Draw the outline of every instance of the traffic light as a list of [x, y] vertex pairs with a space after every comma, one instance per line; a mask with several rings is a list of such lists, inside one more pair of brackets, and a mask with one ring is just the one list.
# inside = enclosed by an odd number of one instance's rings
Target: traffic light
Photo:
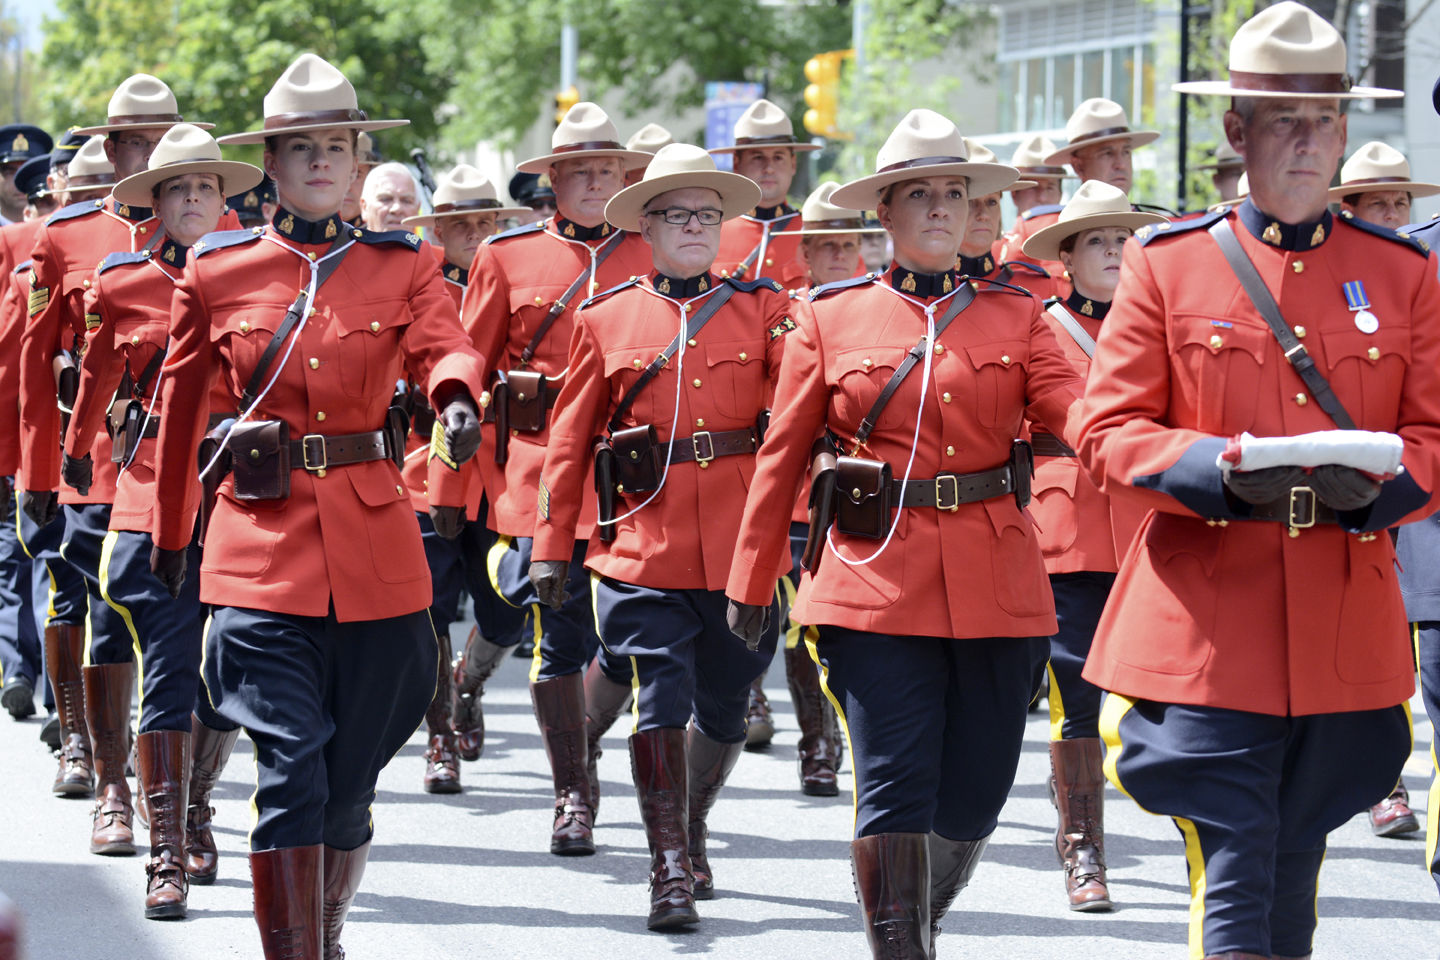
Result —
[[562, 122], [569, 111], [581, 98], [578, 89], [573, 84], [567, 88], [556, 93], [554, 98], [555, 104], [554, 122], [557, 126]]
[[809, 82], [804, 92], [804, 99], [808, 108], [804, 114], [803, 121], [806, 130], [815, 135], [835, 139], [849, 139], [851, 135], [839, 129], [836, 113], [838, 107], [841, 66], [842, 61], [854, 55], [853, 49], [820, 52], [807, 61], [804, 67], [804, 75]]

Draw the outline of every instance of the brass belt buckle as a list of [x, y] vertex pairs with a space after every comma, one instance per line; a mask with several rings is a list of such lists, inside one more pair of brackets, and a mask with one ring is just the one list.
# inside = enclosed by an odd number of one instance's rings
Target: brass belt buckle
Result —
[[694, 458], [697, 463], [706, 463], [715, 460], [715, 449], [710, 431], [702, 431], [692, 435], [690, 439]]
[[1305, 486], [1292, 487], [1289, 494], [1288, 515], [1289, 525], [1293, 530], [1306, 529], [1313, 527], [1316, 521], [1316, 505], [1317, 499], [1312, 488]]
[[[303, 468], [308, 471], [315, 472], [326, 470], [328, 466], [328, 459], [325, 435], [309, 434], [302, 437], [301, 444]], [[312, 448], [318, 449], [318, 457], [312, 459]]]
[[[943, 474], [935, 477], [934, 481], [935, 487], [935, 505], [937, 509], [949, 512], [957, 512], [960, 502], [958, 480], [957, 476], [953, 474]], [[947, 482], [950, 496], [948, 504], [943, 492], [947, 489]]]

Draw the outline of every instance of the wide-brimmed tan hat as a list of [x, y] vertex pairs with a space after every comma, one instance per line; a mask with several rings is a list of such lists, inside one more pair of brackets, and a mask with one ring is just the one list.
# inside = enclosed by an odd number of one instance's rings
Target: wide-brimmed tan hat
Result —
[[1245, 161], [1231, 145], [1227, 139], [1220, 142], [1215, 151], [1212, 159], [1204, 163], [1197, 165], [1196, 169], [1208, 169], [1217, 170], [1226, 168], [1243, 167]]
[[561, 160], [600, 157], [615, 157], [623, 162], [627, 170], [639, 168], [650, 162], [652, 155], [643, 151], [629, 149], [619, 141], [617, 129], [603, 108], [592, 102], [580, 101], [572, 106], [552, 135], [552, 152], [520, 163], [517, 168], [522, 173], [545, 174], [553, 163]]
[[791, 118], [777, 105], [766, 99], [760, 99], [750, 105], [736, 122], [734, 129], [735, 144], [729, 146], [713, 148], [709, 152], [713, 154], [732, 153], [742, 150], [781, 147], [800, 152], [819, 150], [819, 146], [795, 138]]
[[850, 182], [835, 191], [830, 201], [840, 206], [864, 210], [873, 209], [883, 190], [893, 183], [930, 177], [959, 176], [969, 178], [969, 196], [976, 197], [1004, 190], [1018, 180], [1018, 171], [1012, 166], [971, 161], [964, 138], [952, 121], [933, 111], [921, 108], [910, 111], [895, 128], [877, 153], [876, 173]]
[[1329, 200], [1338, 202], [1348, 195], [1377, 191], [1405, 191], [1416, 197], [1426, 197], [1440, 194], [1440, 184], [1414, 181], [1411, 176], [1410, 164], [1401, 152], [1380, 141], [1371, 141], [1360, 147], [1341, 167], [1340, 185], [1329, 190]]
[[801, 210], [802, 228], [795, 234], [807, 236], [842, 234], [876, 234], [885, 233], [882, 227], [865, 225], [863, 211], [839, 206], [831, 202], [833, 195], [840, 185], [832, 181], [821, 184], [806, 199]]
[[1108, 142], [1127, 141], [1132, 148], [1147, 145], [1160, 138], [1160, 132], [1131, 129], [1126, 112], [1120, 104], [1104, 98], [1090, 98], [1080, 103], [1067, 121], [1065, 129], [1067, 144], [1049, 154], [1044, 161], [1048, 166], [1070, 163], [1076, 150]]
[[336, 129], [371, 131], [406, 125], [410, 120], [370, 120], [365, 112], [359, 108], [355, 88], [336, 67], [314, 53], [303, 53], [289, 65], [263, 99], [263, 129], [219, 137], [217, 142], [224, 144], [256, 144], [272, 136]]
[[753, 208], [761, 199], [761, 188], [753, 181], [741, 175], [716, 169], [713, 158], [702, 148], [691, 144], [675, 143], [663, 147], [649, 164], [642, 180], [622, 190], [608, 201], [605, 211], [606, 220], [617, 227], [638, 232], [639, 219], [650, 200], [669, 191], [687, 188], [704, 188], [714, 190], [720, 194], [724, 220], [734, 218]]
[[115, 183], [115, 173], [113, 165], [107, 156], [104, 147], [107, 135], [97, 134], [90, 137], [75, 153], [66, 168], [67, 190], [72, 198], [79, 193], [99, 192], [108, 194]]
[[[997, 155], [987, 147], [970, 138], [964, 138], [970, 160], [985, 163], [999, 163]], [[1005, 188], [1004, 192], [1029, 189], [1039, 185], [1038, 181], [1031, 179], [1020, 179]]]
[[1370, 99], [1403, 97], [1403, 91], [1354, 85], [1347, 71], [1347, 48], [1339, 31], [1325, 19], [1295, 0], [1284, 0], [1259, 12], [1237, 30], [1230, 44], [1227, 80], [1193, 81], [1172, 84], [1172, 90], [1190, 94], [1252, 97]]
[[1074, 177], [1064, 166], [1047, 164], [1046, 159], [1058, 149], [1056, 144], [1042, 134], [1032, 134], [1020, 143], [1012, 155], [1010, 162], [1026, 179], [1034, 181], [1049, 179], [1061, 180]]
[[212, 136], [194, 124], [182, 123], [170, 128], [152, 152], [145, 170], [127, 177], [115, 185], [113, 194], [117, 203], [133, 206], [150, 206], [153, 202], [152, 188], [165, 180], [189, 174], [212, 173], [222, 178], [225, 195], [240, 194], [250, 190], [263, 180], [264, 172], [250, 163], [222, 160], [219, 145]]
[[1085, 230], [1106, 227], [1124, 227], [1133, 231], [1143, 226], [1167, 222], [1166, 218], [1157, 214], [1134, 211], [1124, 191], [1103, 181], [1086, 180], [1062, 210], [1056, 223], [1043, 228], [1026, 239], [1022, 245], [1023, 253], [1034, 260], [1058, 261], [1061, 242]]
[[477, 168], [461, 163], [441, 178], [432, 199], [433, 213], [405, 218], [402, 222], [405, 226], [432, 226], [436, 220], [458, 217], [474, 213], [492, 213], [502, 217], [531, 212], [533, 208], [521, 206], [505, 206], [498, 198], [496, 188]]
[[[117, 87], [108, 104], [107, 123], [73, 130], [77, 135], [107, 134], [128, 129], [141, 128], [167, 127], [184, 121], [178, 110], [176, 98], [167, 84], [153, 76], [141, 73], [130, 76]], [[215, 125], [206, 123], [191, 124], [204, 129], [211, 129]]]
[[1207, 212], [1215, 212], [1224, 211], [1240, 204], [1247, 198], [1249, 191], [1248, 173], [1242, 172], [1236, 184], [1236, 198], [1218, 201], [1207, 208]]
[[625, 146], [627, 150], [644, 152], [652, 154], [656, 153], [663, 147], [675, 142], [670, 132], [664, 127], [652, 122], [645, 125], [627, 140]]

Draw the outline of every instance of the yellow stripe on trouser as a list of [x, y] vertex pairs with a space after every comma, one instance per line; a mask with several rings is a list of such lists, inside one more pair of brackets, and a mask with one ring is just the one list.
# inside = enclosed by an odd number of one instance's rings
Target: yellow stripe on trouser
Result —
[[788, 577], [781, 577], [777, 584], [777, 597], [780, 602], [780, 607], [787, 619], [785, 630], [785, 650], [794, 649], [802, 641], [804, 632], [806, 628], [790, 617], [790, 612], [793, 608], [797, 594], [797, 589]]
[[[820, 659], [817, 648], [818, 628], [813, 626], [805, 627], [804, 639], [808, 655], [819, 669], [821, 690], [834, 709], [845, 739], [853, 764], [856, 753], [848, 726], [848, 722], [844, 709], [828, 685], [828, 668]], [[858, 817], [858, 784], [860, 773], [856, 766], [852, 780], [852, 836]]]
[[1047, 670], [1049, 682], [1049, 689], [1047, 695], [1050, 720], [1050, 740], [1055, 741], [1063, 740], [1063, 727], [1065, 719], [1065, 713], [1061, 689], [1051, 662], [1047, 661]]
[[522, 606], [511, 602], [501, 588], [499, 581], [499, 566], [501, 559], [510, 548], [513, 542], [513, 538], [503, 535], [499, 535], [487, 554], [486, 563], [488, 576], [492, 587], [497, 595], [510, 606], [518, 609]]
[[[628, 658], [631, 664], [631, 680], [632, 696], [631, 701], [632, 727], [631, 734], [638, 732], [639, 714], [640, 688], [638, 662], [633, 655]], [[598, 609], [598, 586], [601, 579], [600, 575], [592, 571], [590, 577], [592, 608], [596, 634], [607, 653], [613, 653], [605, 642], [604, 635], [600, 628], [600, 621]]]
[[[1430, 755], [1432, 766], [1432, 780], [1427, 794], [1425, 863], [1427, 871], [1431, 869], [1436, 857], [1437, 843], [1440, 838], [1440, 767], [1437, 763], [1436, 738], [1435, 731], [1432, 731]], [[1419, 646], [1420, 630], [1418, 623], [1411, 623], [1412, 639], [1417, 665], [1422, 663], [1419, 656]], [[1425, 679], [1422, 667], [1421, 684], [1423, 689]], [[1413, 745], [1413, 722], [1412, 724], [1412, 747]]]
[[143, 717], [144, 687], [143, 683], [144, 667], [140, 639], [130, 611], [111, 597], [109, 591], [110, 579], [109, 568], [113, 558], [113, 552], [118, 540], [118, 531], [108, 530], [103, 541], [99, 565], [100, 594], [107, 604], [120, 615], [126, 626], [131, 639], [135, 657], [136, 669], [136, 688], [138, 692], [137, 717]]
[[[54, 600], [56, 593], [56, 585], [55, 578], [48, 562], [41, 561], [44, 565], [49, 583], [49, 588], [47, 596], [47, 625], [56, 615]], [[21, 521], [21, 512], [18, 506], [18, 494], [15, 514], [16, 534], [17, 540], [25, 554], [33, 561], [36, 559], [25, 541], [23, 534], [23, 527]]]
[[529, 671], [529, 680], [532, 684], [538, 681], [542, 663], [542, 648], [541, 641], [543, 633], [541, 622], [542, 605], [538, 602], [531, 605], [533, 620], [533, 644], [532, 659]]

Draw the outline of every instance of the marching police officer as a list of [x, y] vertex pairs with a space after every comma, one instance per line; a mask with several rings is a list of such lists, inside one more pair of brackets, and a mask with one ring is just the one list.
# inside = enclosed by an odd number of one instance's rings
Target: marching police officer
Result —
[[551, 217], [556, 214], [556, 202], [553, 187], [547, 174], [517, 172], [511, 179], [508, 185], [508, 192], [518, 206], [528, 208], [528, 211], [514, 215], [508, 220], [515, 226], [521, 226]]
[[23, 221], [26, 202], [26, 193], [16, 182], [16, 176], [21, 166], [32, 159], [45, 156], [51, 152], [54, 145], [50, 136], [40, 128], [24, 124], [0, 125], [0, 226]]
[[[955, 267], [962, 275], [972, 279], [989, 279], [1020, 286], [1042, 300], [1059, 293], [1060, 282], [1030, 260], [1002, 261], [997, 253], [1005, 247], [1001, 235], [1002, 193], [1014, 193], [1038, 188], [1040, 181], [1021, 179], [1006, 189], [983, 196], [971, 197], [966, 232]], [[996, 155], [985, 146], [967, 138], [966, 142], [971, 162], [998, 163]]]
[[[626, 141], [625, 149], [654, 155], [663, 147], [673, 142], [673, 136], [661, 125], [651, 122], [642, 127]], [[625, 186], [631, 186], [642, 178], [647, 163], [627, 170]]]

